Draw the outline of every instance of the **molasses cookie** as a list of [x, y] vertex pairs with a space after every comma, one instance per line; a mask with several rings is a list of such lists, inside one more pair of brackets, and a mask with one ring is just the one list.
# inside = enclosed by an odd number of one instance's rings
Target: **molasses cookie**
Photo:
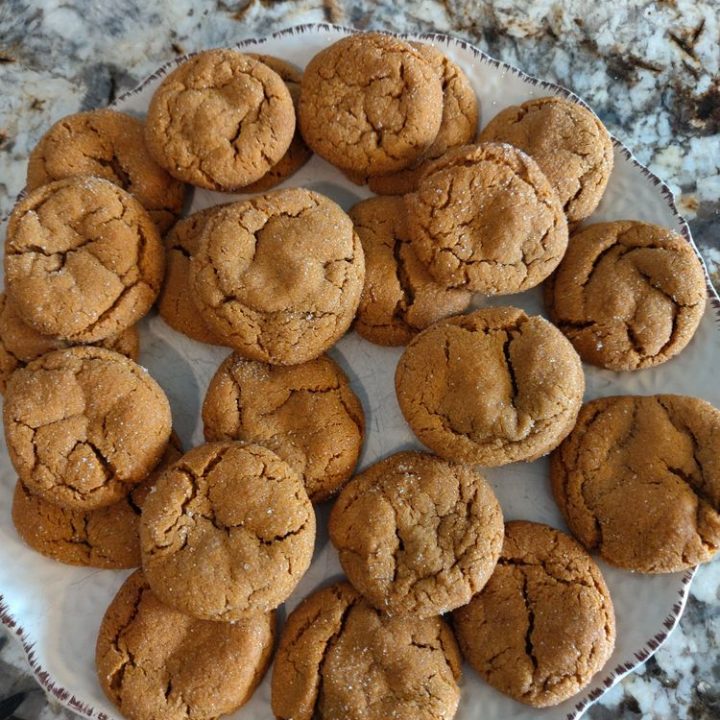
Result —
[[606, 663], [613, 651], [615, 640], [615, 622], [613, 605], [606, 585], [599, 569], [588, 554], [570, 537], [546, 525], [522, 521], [507, 523], [501, 556], [496, 569], [484, 589], [466, 606], [454, 612], [453, 620], [461, 650], [469, 663], [492, 687], [520, 702], [536, 707], [556, 705], [579, 692]]
[[350, 581], [373, 606], [386, 613], [423, 618], [442, 614], [467, 603], [487, 582], [499, 557], [503, 538], [503, 520], [500, 506], [490, 486], [471, 467], [452, 464], [430, 455], [414, 452], [400, 452], [377, 463], [353, 479], [343, 490], [333, 508], [329, 523], [330, 539], [338, 550], [341, 564]]
[[435, 280], [449, 287], [458, 287], [491, 295], [521, 292], [538, 284], [552, 272], [561, 260], [567, 246], [568, 235], [567, 224], [558, 196], [535, 162], [527, 154], [510, 146], [490, 143], [453, 149], [437, 160], [426, 170], [416, 192], [404, 196], [408, 213], [408, 227], [415, 251]]
[[289, 90], [279, 75], [259, 60], [230, 49], [217, 49], [198, 53], [180, 65], [164, 79], [151, 100], [145, 127], [145, 139], [150, 152], [157, 162], [175, 177], [198, 186], [217, 191], [235, 191], [258, 180], [279, 162], [290, 146], [295, 130], [295, 111]]
[[[296, 173], [312, 156], [312, 152], [305, 143], [300, 132], [299, 124], [296, 124], [294, 136], [287, 151], [279, 161], [267, 171], [265, 175], [255, 182], [241, 189], [245, 193], [255, 193], [266, 192]], [[285, 83], [290, 93], [296, 112], [299, 100], [302, 73], [292, 64], [273, 56], [248, 53], [249, 57], [255, 58], [269, 67], [278, 74]]]
[[155, 594], [168, 605], [200, 619], [230, 621], [276, 608], [289, 596], [309, 566], [314, 548], [315, 532], [314, 511], [298, 475], [272, 451], [258, 445], [224, 442], [207, 444], [189, 451], [163, 475], [143, 507], [140, 533], [143, 569]]
[[196, 341], [213, 345], [222, 345], [221, 341], [209, 329], [191, 296], [190, 287], [190, 272], [191, 258], [196, 252], [199, 245], [201, 232], [207, 219], [222, 206], [215, 206], [194, 213], [176, 223], [165, 237], [166, 267], [164, 283], [157, 304], [159, 314], [170, 327]]
[[145, 499], [162, 473], [181, 456], [182, 452], [178, 438], [173, 434], [161, 462], [144, 481], [135, 486], [126, 497], [112, 505], [95, 510], [86, 511], [61, 507], [50, 503], [29, 491], [20, 480], [16, 484], [12, 509], [12, 518], [18, 534], [28, 545], [41, 554], [66, 564], [105, 568], [125, 568], [138, 567], [141, 563], [139, 533], [140, 514]]
[[95, 661], [100, 685], [107, 696], [128, 720], [212, 720], [235, 710], [247, 702], [260, 682], [270, 662], [275, 632], [275, 613], [255, 613], [233, 623], [219, 623], [199, 620], [167, 607], [152, 592], [142, 572], [138, 570], [125, 581], [104, 615], [97, 640]]
[[421, 333], [408, 345], [397, 366], [395, 379], [399, 404], [408, 423], [420, 440], [436, 453], [450, 460], [492, 466], [537, 459], [557, 446], [573, 427], [583, 397], [584, 379], [580, 358], [560, 331], [540, 316], [527, 316], [522, 310], [510, 307], [493, 307], [440, 321]]
[[32, 191], [53, 181], [79, 175], [91, 175], [109, 180], [133, 195], [147, 211], [162, 233], [168, 229], [182, 209], [185, 187], [155, 162], [148, 153], [145, 145], [143, 123], [130, 115], [106, 108], [79, 113], [62, 118], [42, 137], [29, 156], [27, 175], [27, 191]]
[[390, 617], [373, 608], [347, 583], [339, 583], [320, 590], [305, 599], [289, 617], [282, 634], [272, 674], [272, 709], [276, 718], [284, 720], [310, 720], [316, 716], [327, 720], [386, 720], [390, 718], [421, 720], [450, 720], [454, 717], [460, 697], [461, 658], [451, 630], [439, 616], [425, 619]]
[[342, 39], [321, 51], [307, 65], [302, 79], [298, 116], [303, 138], [313, 150], [334, 165], [355, 174], [371, 175], [395, 172], [408, 167], [432, 145], [440, 129], [443, 112], [443, 94], [441, 79], [430, 63], [412, 46], [396, 38], [377, 33], [358, 33]]
[[221, 364], [210, 383], [202, 410], [205, 436], [208, 441], [239, 440], [258, 443], [273, 451], [298, 473], [312, 502], [320, 502], [329, 498], [348, 480], [356, 466], [363, 440], [364, 420], [362, 405], [351, 389], [347, 378], [339, 366], [326, 355], [299, 365], [287, 367], [273, 366], [245, 359], [234, 353]]
[[661, 364], [677, 354], [690, 342], [703, 316], [707, 294], [703, 268], [691, 245], [681, 236], [660, 226], [634, 221], [618, 221], [591, 225], [573, 235], [566, 254], [557, 270], [545, 284], [545, 301], [552, 320], [570, 340], [582, 358], [587, 362], [616, 371], [633, 370]]
[[16, 205], [9, 219], [5, 249], [5, 273], [8, 296], [20, 317], [40, 333], [78, 342], [95, 342], [119, 333], [133, 325], [148, 312], [159, 292], [164, 272], [164, 251], [156, 226], [142, 206], [129, 194], [109, 181], [91, 177], [77, 177], [56, 181], [38, 189]]
[[365, 257], [366, 277], [354, 327], [357, 332], [369, 341], [383, 345], [402, 345], [407, 343], [421, 330], [447, 316], [463, 312], [468, 306], [472, 297], [471, 293], [462, 289], [447, 288], [436, 283], [416, 255], [409, 241], [406, 213], [403, 200], [399, 197], [375, 197], [363, 201], [354, 206], [349, 213], [362, 244]]
[[319, 356], [344, 334], [354, 317], [362, 291], [365, 271], [362, 248], [349, 217], [330, 199], [309, 190], [298, 188], [277, 191], [223, 207], [209, 217], [203, 229], [200, 247], [191, 262], [191, 287], [195, 301], [209, 327], [220, 340], [248, 358], [280, 365], [298, 364]]
[[452, 62], [443, 52], [431, 45], [415, 42], [411, 44], [435, 70], [441, 79], [443, 95], [443, 109], [440, 129], [432, 144], [421, 158], [410, 167], [395, 173], [370, 177], [367, 183], [373, 192], [383, 195], [399, 195], [408, 193], [417, 189], [417, 184], [429, 161], [439, 157], [452, 148], [470, 143], [475, 138], [479, 116], [478, 101], [468, 78], [459, 66]]
[[[4, 393], [7, 382], [12, 372], [19, 367], [24, 367], [27, 363], [48, 352], [59, 349], [64, 349], [69, 346], [67, 342], [40, 334], [19, 317], [12, 304], [4, 293], [0, 293], [0, 393]], [[137, 362], [139, 355], [139, 334], [137, 328], [133, 326], [116, 335], [111, 336], [99, 342], [98, 345], [122, 354]]]
[[555, 498], [573, 534], [588, 550], [597, 552], [608, 563], [625, 569], [649, 573], [676, 572], [711, 559], [720, 547], [720, 411], [703, 400], [678, 395], [608, 397], [586, 403], [581, 410], [575, 429], [551, 457], [551, 478]]
[[549, 96], [535, 99], [507, 108], [494, 117], [480, 134], [479, 141], [508, 143], [524, 151], [534, 159], [557, 192], [569, 223], [575, 223], [591, 215], [599, 203], [606, 188], [613, 166], [613, 145], [608, 131], [595, 114], [578, 103], [558, 96]]
[[123, 498], [155, 468], [165, 452], [171, 430], [170, 406], [162, 389], [139, 365], [117, 353], [98, 347], [74, 347], [46, 354], [13, 373], [7, 386], [3, 411], [5, 434], [10, 458], [21, 480], [27, 488], [49, 502], [69, 508], [88, 510], [113, 504]]

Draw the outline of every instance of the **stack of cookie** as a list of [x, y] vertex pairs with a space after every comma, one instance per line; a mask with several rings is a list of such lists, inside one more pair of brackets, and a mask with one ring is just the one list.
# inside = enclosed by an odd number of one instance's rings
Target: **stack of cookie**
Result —
[[[246, 703], [270, 664], [277, 611], [311, 565], [316, 533], [315, 505], [337, 495], [328, 530], [347, 578], [307, 597], [288, 618], [278, 647], [272, 681], [272, 709], [277, 718], [340, 720], [400, 717], [452, 719], [459, 705], [462, 655], [494, 687], [525, 704], [556, 705], [585, 687], [613, 653], [616, 621], [608, 589], [589, 551], [622, 568], [666, 573], [709, 559], [720, 546], [720, 411], [697, 399], [665, 395], [584, 401], [583, 360], [619, 372], [668, 361], [692, 340], [705, 303], [703, 270], [685, 240], [656, 225], [627, 221], [579, 226], [598, 208], [612, 169], [613, 145], [600, 120], [579, 104], [553, 96], [503, 110], [478, 136], [479, 106], [468, 77], [434, 47], [371, 32], [347, 37], [315, 55], [303, 74], [281, 59], [220, 49], [193, 55], [166, 76], [154, 94], [145, 123], [109, 109], [63, 118], [43, 137], [29, 159], [28, 197], [17, 204], [9, 223], [5, 260], [7, 291], [0, 299], [0, 385], [5, 391], [4, 423], [11, 458], [19, 476], [12, 515], [21, 536], [37, 551], [64, 562], [102, 567], [137, 567], [106, 611], [95, 652], [100, 683], [108, 696], [131, 720], [215, 718]], [[202, 408], [206, 444], [181, 454], [164, 393], [142, 368], [116, 351], [138, 359], [136, 324], [156, 302], [162, 319], [192, 340], [232, 348], [210, 383]], [[365, 431], [363, 409], [344, 372], [326, 353], [353, 324], [364, 339], [383, 345], [407, 345], [396, 368], [397, 399], [408, 424], [431, 453], [397, 452], [354, 477]], [[532, 460], [552, 452], [552, 490], [577, 542], [555, 528], [524, 521], [506, 522], [490, 485], [476, 469]], [[314, 152], [378, 194], [346, 212], [329, 198], [303, 187], [268, 191], [298, 170]], [[544, 282], [551, 322], [511, 306], [468, 310], [474, 297], [520, 293]], [[187, 184], [219, 192], [263, 193], [180, 217]]]

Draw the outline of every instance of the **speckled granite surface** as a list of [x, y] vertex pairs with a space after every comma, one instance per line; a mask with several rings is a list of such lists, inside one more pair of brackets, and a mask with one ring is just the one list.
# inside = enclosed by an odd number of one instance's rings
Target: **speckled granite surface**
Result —
[[[566, 85], [586, 99], [614, 133], [673, 188], [718, 285], [720, 281], [720, 6], [717, 0], [611, 1], [491, 0], [293, 0], [289, 1], [227, 0], [0, 0], [0, 216], [9, 210], [23, 184], [27, 154], [34, 141], [58, 117], [77, 110], [105, 105], [167, 59], [188, 51], [227, 44], [304, 22], [329, 21], [365, 28], [383, 28], [395, 31], [440, 31], [463, 37], [496, 57], [535, 75]], [[642, 669], [624, 680], [585, 716], [593, 720], [678, 719], [707, 720], [720, 718], [720, 560], [700, 569], [680, 628]], [[21, 650], [0, 636], [0, 718], [57, 718], [67, 714], [47, 703], [26, 671]]]

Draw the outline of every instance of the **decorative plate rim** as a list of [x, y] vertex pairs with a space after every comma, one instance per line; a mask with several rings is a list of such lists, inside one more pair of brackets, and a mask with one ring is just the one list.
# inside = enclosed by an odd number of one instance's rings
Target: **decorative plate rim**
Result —
[[[697, 571], [697, 566], [686, 570], [683, 574], [677, 600], [662, 624], [665, 629], [648, 638], [640, 649], [633, 652], [634, 661], [629, 660], [608, 671], [600, 681], [603, 686], [578, 697], [573, 710], [566, 714], [566, 720], [576, 720], [609, 689], [654, 654], [678, 624], [688, 599], [690, 585]], [[3, 595], [0, 590], [0, 621], [20, 642], [32, 673], [42, 688], [67, 708], [78, 714], [99, 720], [114, 720], [109, 716], [79, 699], [69, 691], [56, 684], [50, 673], [41, 666], [35, 656], [34, 643], [27, 638], [26, 631], [10, 611]], [[591, 106], [575, 93], [556, 83], [535, 77], [511, 64], [496, 59], [462, 38], [444, 33], [427, 32], [421, 33], [396, 33], [388, 31], [377, 31], [395, 37], [427, 40], [458, 45], [486, 63], [509, 71], [532, 85], [550, 90], [592, 111]], [[610, 134], [613, 145], [657, 187], [681, 228], [681, 233], [690, 244], [701, 262], [705, 275], [707, 292], [716, 320], [720, 326], [720, 295], [712, 283], [706, 262], [695, 243], [688, 225], [677, 207], [673, 193], [668, 184], [637, 159], [631, 150], [614, 135]], [[350, 34], [363, 33], [359, 29], [332, 23], [303, 23], [282, 29], [260, 38], [247, 38], [227, 47], [238, 48], [262, 45], [273, 39], [315, 31], [332, 31]], [[173, 68], [201, 51], [194, 51], [176, 57], [164, 63], [134, 87], [118, 96], [108, 107], [112, 107], [143, 90], [150, 82], [165, 75]], [[0, 223], [7, 223], [10, 212], [0, 218]], [[27, 194], [24, 187], [16, 198], [21, 199]]]

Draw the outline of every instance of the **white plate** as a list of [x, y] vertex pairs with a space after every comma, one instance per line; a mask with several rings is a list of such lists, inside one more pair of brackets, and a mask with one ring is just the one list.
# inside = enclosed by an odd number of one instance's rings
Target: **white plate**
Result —
[[[104, 610], [128, 573], [67, 567], [46, 559], [24, 546], [13, 529], [9, 513], [15, 477], [4, 446], [0, 446], [0, 615], [22, 641], [35, 674], [43, 686], [67, 706], [80, 714], [109, 720], [120, 717], [96, 682], [93, 659], [96, 635]], [[676, 625], [684, 607], [694, 571], [662, 576], [644, 576], [616, 570], [600, 563], [617, 610], [617, 648], [608, 664], [581, 694], [557, 707], [541, 710], [525, 707], [495, 692], [466, 666], [458, 720], [496, 720], [546, 718], [575, 718], [623, 676], [655, 652]], [[169, 329], [157, 315], [144, 319], [141, 329], [142, 361], [170, 396], [175, 424], [187, 448], [202, 442], [200, 408], [209, 379], [228, 351], [198, 344]], [[399, 449], [420, 447], [403, 420], [395, 398], [393, 374], [401, 349], [377, 347], [350, 333], [330, 352], [345, 368], [366, 410], [367, 437], [361, 461], [362, 468]], [[720, 406], [720, 384], [715, 376], [720, 353], [718, 326], [720, 303], [708, 284], [711, 301], [694, 340], [681, 356], [659, 367], [635, 373], [619, 374], [586, 366], [587, 399], [619, 393], [671, 392], [698, 395]], [[632, 218], [660, 223], [690, 238], [688, 228], [676, 211], [669, 188], [634, 160], [628, 149], [616, 141], [614, 170], [606, 194], [592, 220]], [[537, 80], [491, 58], [466, 43], [443, 35], [417, 37], [436, 44], [466, 71], [480, 100], [483, 123], [508, 105], [554, 93], [577, 98], [561, 88]], [[547, 459], [528, 464], [516, 464], [486, 472], [501, 502], [506, 519], [526, 518], [565, 528], [549, 491]], [[321, 49], [352, 31], [331, 25], [307, 25], [277, 33], [268, 39], [243, 41], [237, 47], [280, 56], [302, 67]], [[346, 209], [371, 193], [350, 183], [335, 169], [316, 156], [284, 185], [309, 187], [335, 199]], [[337, 557], [326, 536], [327, 506], [319, 508], [319, 535], [312, 567], [286, 605], [289, 611], [310, 591], [340, 574]], [[115, 108], [143, 115], [158, 83], [182, 58], [165, 65], [137, 88], [116, 100]], [[269, 718], [269, 674], [250, 702], [231, 718], [261, 720]], [[539, 290], [495, 300], [491, 304], [515, 304], [534, 314], [542, 312]], [[196, 189], [192, 211], [228, 200], [229, 196]]]

